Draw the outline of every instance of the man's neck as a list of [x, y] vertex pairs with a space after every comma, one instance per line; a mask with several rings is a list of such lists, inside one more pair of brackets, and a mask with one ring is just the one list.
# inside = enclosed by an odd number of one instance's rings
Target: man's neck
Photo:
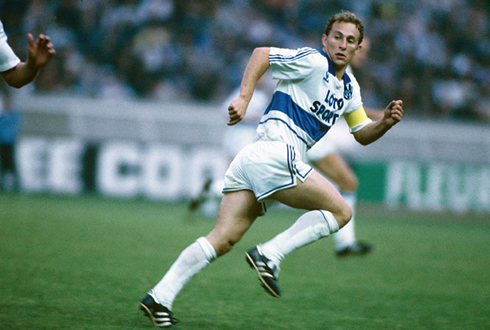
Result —
[[[330, 58], [324, 48], [322, 51], [322, 52], [324, 56], [328, 59], [330, 67], [334, 69], [336, 78], [340, 81], [342, 81], [346, 70], [348, 65], [343, 66], [339, 67], [334, 64], [334, 63]], [[330, 68], [330, 73], [332, 74], [331, 70]]]
[[343, 69], [335, 69], [336, 74], [336, 78], [340, 81], [342, 81], [346, 70], [346, 67], [341, 68]]

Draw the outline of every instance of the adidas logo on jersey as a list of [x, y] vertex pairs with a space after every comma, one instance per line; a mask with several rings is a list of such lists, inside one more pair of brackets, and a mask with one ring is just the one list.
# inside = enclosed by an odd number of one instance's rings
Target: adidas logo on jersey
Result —
[[327, 83], [329, 83], [329, 73], [328, 70], [323, 78], [323, 80]]

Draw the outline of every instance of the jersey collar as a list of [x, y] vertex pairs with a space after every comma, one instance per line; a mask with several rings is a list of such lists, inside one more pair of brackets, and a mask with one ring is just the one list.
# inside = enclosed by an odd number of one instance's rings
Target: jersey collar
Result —
[[[333, 64], [327, 54], [322, 50], [320, 50], [320, 53], [327, 59], [328, 63], [328, 72], [334, 76], [336, 75], [335, 68], [334, 70]], [[345, 85], [349, 84], [351, 80], [349, 76], [346, 72], [344, 72], [343, 79]]]

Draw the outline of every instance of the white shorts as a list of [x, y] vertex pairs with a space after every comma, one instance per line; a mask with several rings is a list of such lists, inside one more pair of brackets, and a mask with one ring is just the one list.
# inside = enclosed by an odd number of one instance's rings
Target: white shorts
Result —
[[297, 183], [297, 179], [304, 181], [312, 171], [312, 167], [301, 160], [297, 155], [293, 147], [282, 142], [262, 141], [260, 140], [256, 142], [248, 145], [238, 154], [230, 165], [225, 175], [223, 194], [224, 193], [241, 190], [252, 190], [259, 202], [265, 200], [272, 194], [277, 191], [295, 186]]
[[330, 154], [335, 153], [339, 153], [351, 151], [353, 149], [358, 145], [351, 133], [350, 134], [349, 128], [345, 120], [340, 120], [329, 130], [327, 134], [318, 141], [311, 149], [307, 151], [306, 156], [306, 162], [315, 162], [320, 160]]

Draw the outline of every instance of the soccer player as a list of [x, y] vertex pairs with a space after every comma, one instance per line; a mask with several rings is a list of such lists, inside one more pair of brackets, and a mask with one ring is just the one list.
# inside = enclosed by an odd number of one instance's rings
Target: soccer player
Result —
[[235, 125], [243, 119], [257, 82], [270, 67], [274, 79], [279, 81], [271, 101], [258, 126], [256, 141], [243, 149], [231, 163], [225, 175], [224, 196], [221, 202], [215, 226], [207, 236], [199, 238], [185, 249], [163, 277], [140, 302], [140, 307], [156, 326], [164, 328], [173, 328], [176, 321], [171, 310], [174, 299], [188, 281], [215, 259], [229, 252], [250, 227], [257, 217], [264, 214], [270, 201], [278, 201], [291, 207], [307, 210], [292, 226], [272, 239], [249, 250], [246, 254], [246, 260], [257, 273], [266, 291], [274, 297], [279, 297], [281, 292], [277, 282], [281, 261], [293, 251], [338, 231], [348, 223], [352, 215], [352, 211], [341, 195], [327, 179], [304, 162], [306, 152], [324, 135], [340, 116], [344, 116], [356, 140], [363, 145], [370, 144], [383, 136], [389, 129], [400, 121], [403, 115], [402, 100], [393, 101], [386, 107], [383, 118], [374, 122], [368, 119], [363, 108], [359, 87], [353, 75], [346, 73], [346, 68], [363, 39], [364, 29], [361, 21], [351, 12], [342, 12], [331, 17], [322, 38], [323, 49], [301, 48], [296, 50], [262, 47], [254, 49], [243, 75], [239, 96], [234, 99], [229, 106], [229, 125]]
[[[354, 226], [355, 210], [357, 198], [356, 194], [358, 185], [358, 179], [355, 173], [341, 155], [342, 150], [351, 148], [355, 141], [348, 132], [345, 120], [340, 119], [325, 136], [306, 153], [306, 160], [317, 170], [328, 177], [335, 185], [354, 213], [347, 225], [333, 235], [335, 254], [340, 257], [359, 255], [364, 255], [372, 251], [374, 245], [356, 240]], [[256, 133], [256, 127], [260, 120], [263, 109], [269, 104], [270, 95], [264, 86], [264, 75], [255, 88], [253, 95], [247, 108], [247, 116], [238, 124], [227, 130], [224, 137], [224, 150], [227, 156], [233, 158], [244, 146], [252, 141]], [[216, 217], [219, 201], [222, 197], [222, 180], [216, 180], [208, 178], [197, 196], [190, 201], [189, 209], [193, 211], [200, 207], [207, 217]], [[369, 40], [365, 37], [346, 70], [352, 74], [352, 68], [359, 68], [365, 60], [370, 47]], [[366, 115], [372, 119], [382, 119], [384, 111], [365, 108]], [[230, 95], [237, 96], [239, 90]]]
[[28, 41], [28, 58], [26, 62], [22, 62], [17, 56], [7, 42], [7, 36], [5, 33], [2, 22], [0, 20], [0, 72], [5, 81], [11, 86], [16, 88], [20, 88], [32, 82], [37, 75], [40, 69], [48, 63], [55, 51], [54, 47], [50, 39], [50, 37], [40, 34], [38, 39], [34, 42], [33, 36], [29, 33], [27, 37]]

